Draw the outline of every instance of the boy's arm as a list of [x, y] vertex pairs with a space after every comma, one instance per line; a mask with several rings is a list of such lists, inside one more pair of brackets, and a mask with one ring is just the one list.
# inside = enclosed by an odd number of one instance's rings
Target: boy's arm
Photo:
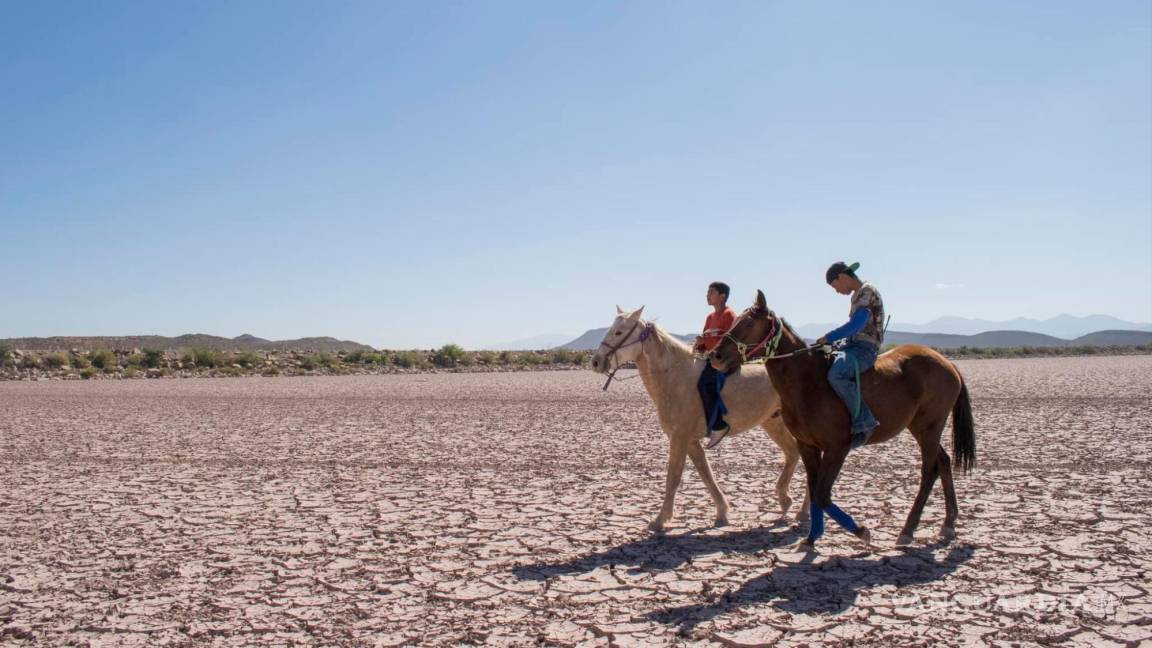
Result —
[[821, 339], [825, 342], [830, 343], [859, 333], [866, 325], [871, 314], [869, 309], [865, 308], [859, 308], [851, 317], [848, 323], [824, 335]]

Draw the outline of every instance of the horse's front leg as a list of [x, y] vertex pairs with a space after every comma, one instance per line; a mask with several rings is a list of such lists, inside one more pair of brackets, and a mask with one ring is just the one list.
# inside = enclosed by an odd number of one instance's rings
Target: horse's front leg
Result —
[[681, 482], [689, 440], [674, 433], [669, 435], [670, 445], [669, 457], [667, 467], [665, 494], [663, 504], [658, 515], [649, 525], [649, 530], [657, 532], [662, 531], [667, 523], [672, 519], [675, 494]]
[[716, 482], [713, 475], [704, 449], [698, 443], [689, 443], [687, 447], [688, 454], [701, 477], [717, 508], [715, 523], [717, 527], [726, 526], [729, 522], [729, 505], [723, 492]]
[[[788, 430], [781, 421], [765, 423], [764, 428], [768, 435], [784, 454], [784, 464], [775, 486], [775, 491], [780, 509], [780, 520], [785, 520], [792, 504], [792, 499], [789, 495], [790, 483], [800, 459], [800, 455], [797, 443]], [[809, 509], [810, 495], [805, 485], [803, 504], [797, 513], [796, 520], [797, 524], [803, 524], [809, 521]]]

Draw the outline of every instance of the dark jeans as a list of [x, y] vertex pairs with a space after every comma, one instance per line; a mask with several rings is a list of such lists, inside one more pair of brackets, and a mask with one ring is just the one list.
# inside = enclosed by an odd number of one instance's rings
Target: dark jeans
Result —
[[726, 425], [723, 418], [728, 411], [720, 398], [720, 392], [727, 376], [713, 368], [710, 362], [705, 362], [705, 366], [699, 377], [697, 386], [704, 406], [705, 420], [708, 429], [713, 430], [721, 429]]

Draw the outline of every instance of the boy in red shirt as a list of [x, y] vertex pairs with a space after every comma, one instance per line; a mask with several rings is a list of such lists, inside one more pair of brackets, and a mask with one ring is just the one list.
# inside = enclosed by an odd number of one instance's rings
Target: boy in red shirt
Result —
[[[697, 384], [703, 403], [707, 433], [705, 439], [705, 448], [715, 447], [729, 432], [729, 427], [722, 417], [727, 411], [719, 397], [726, 375], [713, 369], [710, 362], [706, 362]], [[707, 293], [707, 303], [715, 310], [707, 316], [703, 333], [696, 337], [693, 349], [699, 353], [708, 353], [716, 347], [733, 324], [736, 317], [735, 312], [726, 305], [731, 290], [727, 284], [718, 281], [710, 284]]]

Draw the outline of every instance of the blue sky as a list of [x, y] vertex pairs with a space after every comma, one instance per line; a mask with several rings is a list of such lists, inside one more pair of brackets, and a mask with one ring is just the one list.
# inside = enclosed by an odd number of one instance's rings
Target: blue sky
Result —
[[846, 315], [847, 301], [822, 283], [832, 260], [860, 260], [898, 322], [924, 322], [945, 314], [994, 319], [1100, 313], [1152, 322], [1152, 4], [1145, 1], [1016, 3], [500, 2], [399, 2], [5, 3], [0, 9], [0, 271], [5, 280], [0, 337], [198, 332], [278, 338], [326, 334], [387, 347], [476, 346], [547, 333], [576, 333], [610, 323], [615, 305], [640, 306], [674, 331], [691, 332], [703, 323], [707, 282], [720, 278], [734, 286], [733, 305], [742, 309], [762, 287], [775, 308], [795, 323], [836, 321]]

